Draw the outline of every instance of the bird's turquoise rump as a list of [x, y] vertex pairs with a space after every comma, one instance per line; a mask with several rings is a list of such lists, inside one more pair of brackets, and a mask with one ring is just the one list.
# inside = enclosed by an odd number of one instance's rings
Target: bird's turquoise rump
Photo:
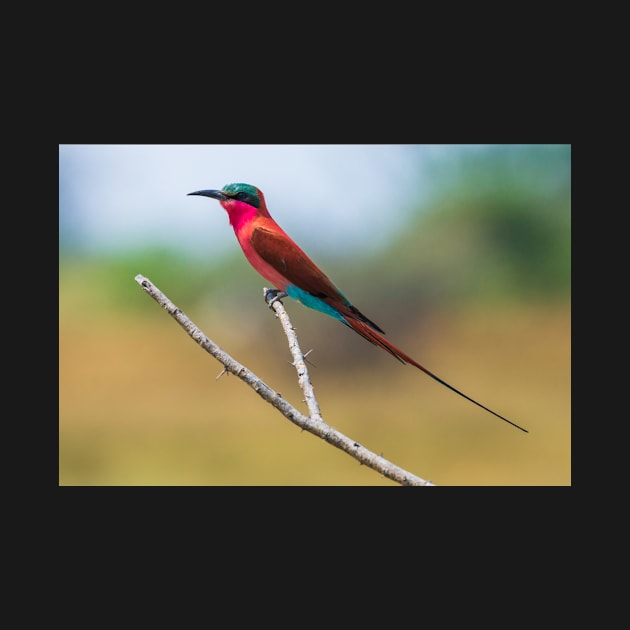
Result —
[[299, 301], [306, 306], [319, 311], [340, 320], [347, 325], [346, 319], [340, 314], [338, 310], [318, 298], [294, 285], [288, 285], [285, 292], [293, 299]]

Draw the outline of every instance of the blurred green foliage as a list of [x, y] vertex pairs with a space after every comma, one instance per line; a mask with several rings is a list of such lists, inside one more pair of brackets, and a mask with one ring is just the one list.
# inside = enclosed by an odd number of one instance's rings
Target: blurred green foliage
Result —
[[412, 300], [415, 294], [425, 301], [465, 301], [550, 299], [565, 298], [569, 294], [571, 277], [570, 254], [571, 249], [570, 200], [563, 197], [546, 197], [527, 191], [490, 191], [482, 196], [467, 196], [463, 194], [436, 202], [429, 211], [416, 214], [406, 231], [382, 257], [381, 264], [387, 276], [393, 278], [398, 290]]
[[[567, 145], [533, 145], [484, 147], [477, 153], [465, 153], [455, 169], [452, 165], [441, 175], [437, 172], [439, 199], [430, 216], [435, 223], [443, 221], [454, 230], [454, 238], [461, 238], [468, 248], [453, 246], [449, 234], [442, 234], [441, 244], [445, 252], [446, 263], [456, 274], [459, 284], [455, 295], [476, 299], [563, 299], [569, 295], [571, 270], [571, 148]], [[466, 256], [467, 265], [457, 256], [462, 250]]]

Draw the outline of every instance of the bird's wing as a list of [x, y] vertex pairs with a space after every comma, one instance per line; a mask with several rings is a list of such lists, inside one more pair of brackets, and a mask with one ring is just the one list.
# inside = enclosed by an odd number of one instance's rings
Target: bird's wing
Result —
[[335, 309], [347, 320], [357, 319], [365, 323], [378, 332], [385, 333], [380, 327], [360, 312], [292, 239], [279, 228], [271, 229], [262, 225], [257, 225], [253, 230], [250, 237], [250, 243], [263, 260], [284, 276], [290, 283], [318, 298]]
[[270, 265], [285, 277], [292, 284], [320, 298], [328, 298], [343, 303], [350, 304], [347, 299], [332, 282], [299, 247], [286, 233], [258, 225], [252, 232], [250, 239], [251, 244], [257, 253]]

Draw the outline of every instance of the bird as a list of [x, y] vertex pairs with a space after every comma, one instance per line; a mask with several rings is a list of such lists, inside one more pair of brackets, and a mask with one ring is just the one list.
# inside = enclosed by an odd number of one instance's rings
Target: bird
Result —
[[399, 349], [384, 337], [384, 330], [364, 315], [294, 241], [271, 216], [262, 191], [254, 185], [243, 183], [229, 183], [221, 189], [198, 190], [187, 194], [215, 198], [225, 210], [244, 255], [255, 270], [275, 287], [269, 293], [273, 295], [270, 303], [288, 296], [308, 307], [337, 319], [371, 343], [383, 349], [404, 364], [411, 364], [442, 385], [500, 419], [524, 432], [529, 431], [480, 403], [449, 384]]

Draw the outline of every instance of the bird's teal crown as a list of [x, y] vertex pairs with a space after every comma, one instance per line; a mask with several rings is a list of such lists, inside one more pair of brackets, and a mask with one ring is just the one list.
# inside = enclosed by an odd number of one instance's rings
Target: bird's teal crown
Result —
[[247, 203], [257, 208], [260, 208], [260, 191], [255, 186], [244, 183], [231, 183], [226, 185], [222, 188], [222, 192], [231, 197]]

